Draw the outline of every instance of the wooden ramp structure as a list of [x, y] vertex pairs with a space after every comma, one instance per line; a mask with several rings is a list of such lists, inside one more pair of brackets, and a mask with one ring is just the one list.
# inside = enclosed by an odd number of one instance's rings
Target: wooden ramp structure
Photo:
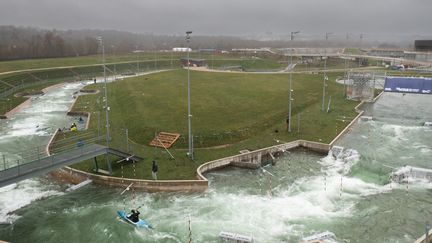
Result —
[[160, 133], [155, 136], [155, 137], [150, 143], [151, 146], [159, 147], [164, 148], [166, 149], [171, 147], [178, 139], [180, 136], [180, 134], [174, 133], [160, 132]]

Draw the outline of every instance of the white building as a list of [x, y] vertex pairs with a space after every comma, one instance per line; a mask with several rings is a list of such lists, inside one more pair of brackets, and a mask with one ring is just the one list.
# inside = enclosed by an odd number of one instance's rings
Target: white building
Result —
[[191, 48], [181, 47], [175, 47], [171, 49], [173, 50], [171, 51], [176, 52], [186, 52], [190, 51], [189, 52], [193, 50]]

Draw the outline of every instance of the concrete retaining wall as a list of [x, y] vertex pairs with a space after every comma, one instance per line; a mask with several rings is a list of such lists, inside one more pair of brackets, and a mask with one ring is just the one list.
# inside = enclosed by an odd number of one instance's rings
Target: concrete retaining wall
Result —
[[[291, 142], [257, 150], [208, 162], [200, 166], [197, 170], [197, 180], [143, 180], [105, 176], [86, 172], [67, 167], [49, 173], [55, 178], [77, 184], [87, 179], [91, 179], [94, 183], [116, 187], [124, 188], [133, 183], [135, 189], [139, 189], [150, 192], [204, 192], [208, 187], [208, 180], [203, 174], [207, 172], [229, 166], [254, 169], [258, 168], [264, 164], [273, 162], [273, 158], [283, 155], [285, 151], [300, 147], [304, 147], [314, 151], [328, 153], [330, 146], [325, 144], [301, 140]], [[49, 150], [49, 144], [46, 149]]]
[[210, 171], [222, 168], [228, 166], [234, 166], [244, 168], [249, 168], [254, 169], [258, 168], [264, 164], [267, 164], [273, 162], [273, 157], [278, 157], [284, 154], [284, 152], [295, 148], [302, 147], [306, 148], [310, 150], [322, 153], [327, 153], [330, 149], [330, 145], [322, 143], [313, 142], [304, 140], [297, 140], [292, 142], [291, 142], [273, 146], [253, 151], [246, 153], [228, 157], [212, 161], [206, 163], [201, 165], [197, 170], [197, 175], [198, 179], [203, 180], [207, 180], [204, 174]]
[[132, 179], [98, 175], [81, 171], [69, 167], [65, 167], [61, 169], [51, 172], [51, 176], [61, 180], [67, 181], [74, 184], [77, 184], [87, 179], [91, 179], [94, 183], [109, 186], [116, 187], [125, 188], [132, 183], [134, 188], [140, 190], [151, 192], [201, 192], [205, 191], [208, 187], [208, 180], [159, 180], [155, 181], [151, 180], [144, 180]]

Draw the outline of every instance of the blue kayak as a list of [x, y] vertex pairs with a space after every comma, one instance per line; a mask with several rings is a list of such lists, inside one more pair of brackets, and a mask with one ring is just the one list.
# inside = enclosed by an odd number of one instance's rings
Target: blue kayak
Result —
[[153, 229], [153, 227], [148, 223], [144, 220], [140, 219], [139, 220], [138, 222], [134, 222], [130, 220], [127, 216], [129, 216], [124, 212], [126, 211], [117, 211], [118, 216], [125, 221], [131, 224], [137, 226], [135, 227], [142, 228]]

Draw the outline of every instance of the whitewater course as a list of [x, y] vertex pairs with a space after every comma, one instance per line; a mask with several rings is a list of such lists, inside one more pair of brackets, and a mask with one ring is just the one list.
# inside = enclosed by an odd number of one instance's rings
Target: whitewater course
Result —
[[[413, 181], [407, 184], [388, 183], [389, 174], [393, 169], [406, 165], [431, 168], [432, 148], [432, 128], [422, 126], [423, 122], [432, 119], [432, 96], [385, 93], [376, 103], [368, 107], [366, 114], [374, 117], [373, 121], [359, 121], [335, 144], [346, 149], [335, 158], [330, 154], [326, 156], [303, 150], [295, 150], [278, 159], [276, 165], [256, 170], [229, 168], [212, 172], [206, 175], [210, 181], [209, 189], [203, 193], [152, 193], [138, 192], [136, 200], [140, 207], [141, 217], [147, 220], [154, 226], [154, 230], [138, 229], [116, 218], [116, 211], [125, 207], [123, 199], [127, 198], [126, 209], [133, 207], [129, 196], [120, 195], [121, 189], [112, 188], [91, 184], [71, 192], [65, 192], [69, 185], [44, 177], [29, 179], [0, 189], [0, 239], [12, 242], [189, 242], [189, 218], [191, 223], [193, 242], [218, 242], [218, 235], [221, 230], [254, 237], [254, 242], [298, 242], [304, 237], [326, 231], [335, 233], [335, 242], [412, 242], [424, 233], [425, 221], [432, 223], [432, 184], [424, 181]], [[44, 96], [34, 97], [30, 105], [8, 119], [0, 121], [0, 147], [2, 153], [9, 154], [47, 143], [57, 128], [69, 125], [75, 119], [65, 115], [73, 102], [72, 94], [83, 87], [84, 83], [68, 83], [52, 88]]]

